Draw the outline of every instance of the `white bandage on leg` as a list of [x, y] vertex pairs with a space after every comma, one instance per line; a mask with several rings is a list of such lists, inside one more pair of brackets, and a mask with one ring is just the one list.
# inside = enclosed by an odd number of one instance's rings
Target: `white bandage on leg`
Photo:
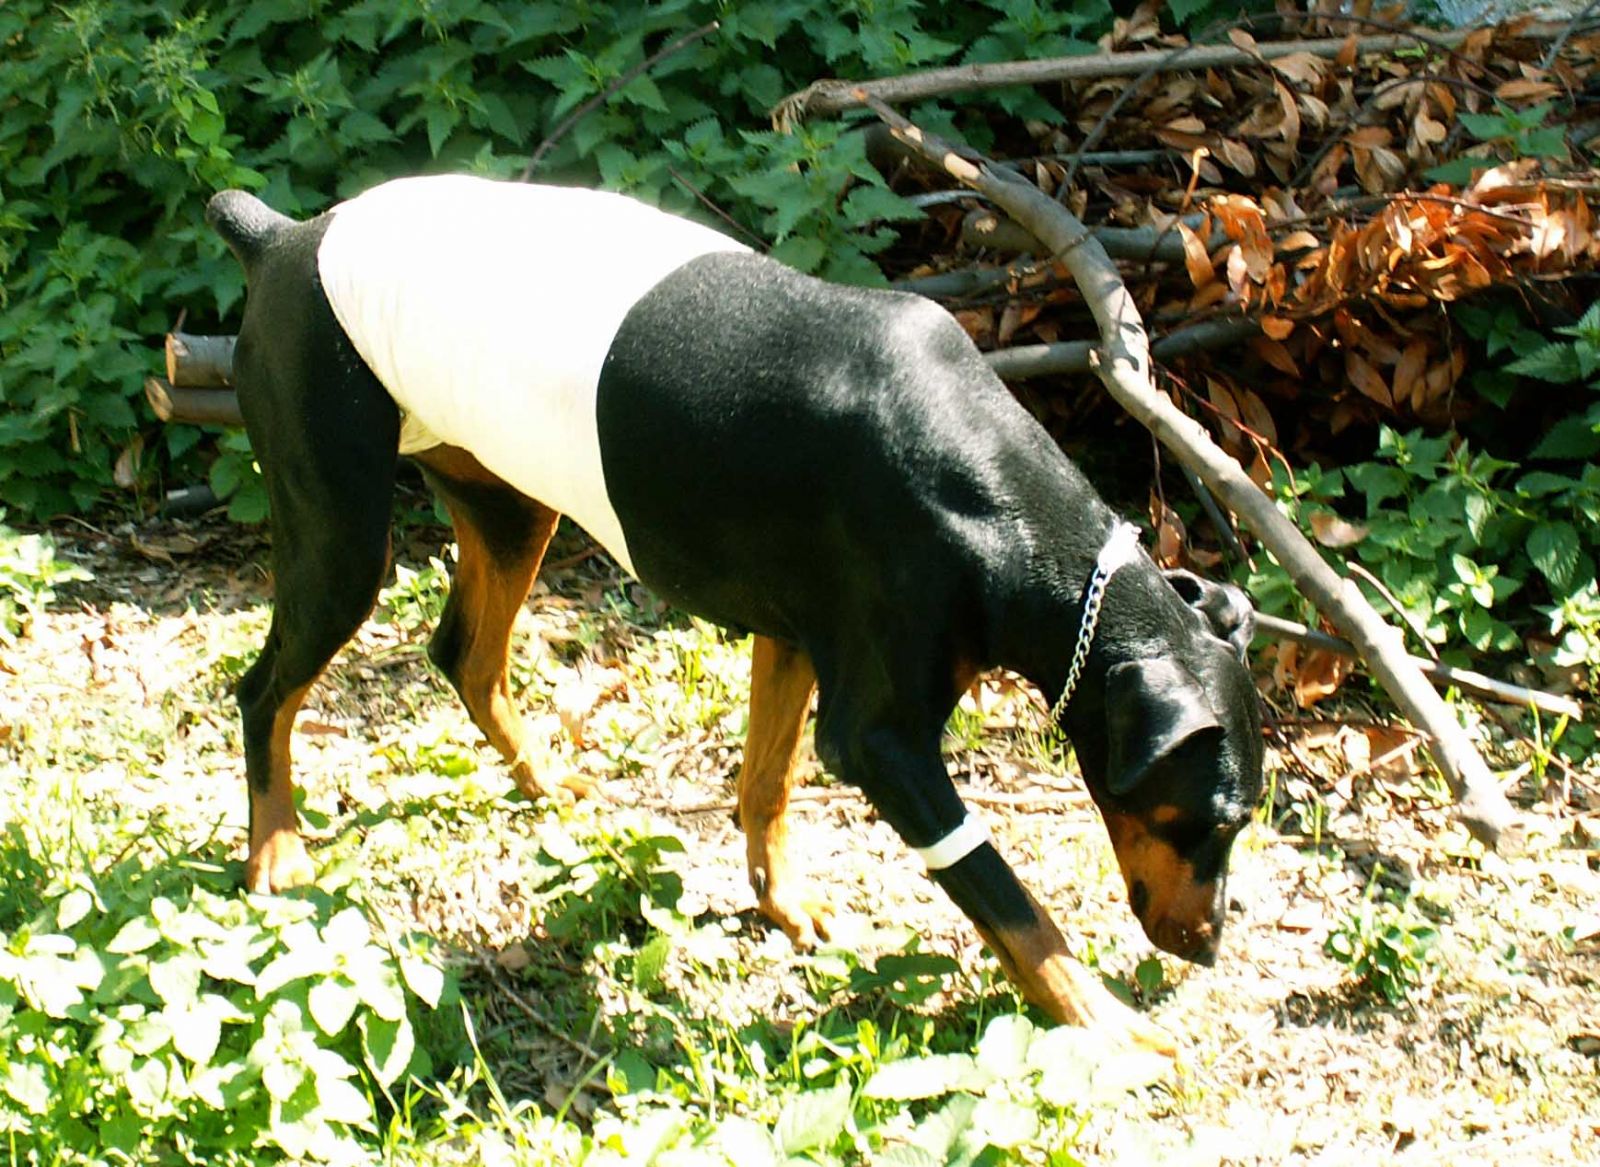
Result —
[[969, 811], [958, 826], [946, 835], [929, 846], [914, 849], [929, 872], [934, 872], [951, 867], [965, 858], [979, 847], [991, 840], [986, 826]]

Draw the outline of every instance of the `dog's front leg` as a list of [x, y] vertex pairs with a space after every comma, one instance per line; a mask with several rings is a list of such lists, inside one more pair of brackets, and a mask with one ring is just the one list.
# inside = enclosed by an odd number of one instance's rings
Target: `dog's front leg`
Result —
[[1104, 1029], [1134, 1045], [1170, 1056], [1177, 1051], [1172, 1037], [1115, 998], [1094, 975], [1072, 958], [1060, 931], [980, 829], [972, 827], [938, 751], [938, 732], [914, 734], [883, 726], [842, 729], [824, 724], [820, 732], [825, 756], [834, 760], [844, 777], [858, 785], [904, 840], [922, 856], [930, 874], [972, 921], [1022, 995], [1059, 1022]]
[[987, 842], [951, 867], [929, 872], [973, 922], [1010, 979], [1029, 1000], [1059, 1022], [1110, 1029], [1126, 1036], [1133, 1044], [1171, 1057], [1177, 1052], [1172, 1037], [1121, 1002], [1089, 971], [1071, 956], [1061, 933], [1046, 911], [1015, 876], [993, 845]]
[[798, 948], [809, 948], [827, 937], [827, 915], [822, 906], [800, 893], [789, 873], [786, 816], [794, 766], [817, 678], [809, 658], [801, 649], [758, 635], [753, 638], [749, 726], [738, 784], [739, 823], [746, 836], [749, 877], [762, 914], [782, 928]]

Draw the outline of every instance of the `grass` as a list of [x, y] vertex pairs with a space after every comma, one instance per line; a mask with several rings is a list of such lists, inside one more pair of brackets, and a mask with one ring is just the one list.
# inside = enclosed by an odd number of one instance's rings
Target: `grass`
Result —
[[[554, 573], [521, 631], [514, 674], [546, 767], [601, 777], [609, 805], [532, 806], [517, 794], [420, 651], [437, 604], [425, 550], [312, 698], [296, 740], [303, 820], [322, 874], [318, 889], [270, 900], [237, 893], [245, 821], [236, 714], [226, 695], [264, 633], [266, 611], [250, 551], [165, 569], [97, 552], [94, 582], [38, 616], [0, 661], [0, 1059], [0, 1161], [523, 1163], [861, 1163], [1336, 1162], [1383, 1153], [1562, 1163], [1600, 1147], [1593, 1041], [1593, 939], [1584, 931], [1598, 881], [1583, 789], [1539, 808], [1540, 848], [1511, 862], [1480, 856], [1417, 777], [1329, 787], [1312, 744], [1278, 757], [1272, 797], [1235, 859], [1236, 912], [1220, 967], [1201, 971], [1153, 953], [1127, 910], [1103, 830], [1037, 733], [1039, 713], [1019, 691], [990, 685], [954, 720], [949, 750], [969, 796], [1032, 800], [988, 811], [1006, 853], [1066, 928], [1079, 955], [1185, 1041], [1178, 1071], [1112, 1050], [1023, 1008], [963, 922], [859, 801], [828, 786], [795, 812], [796, 856], [838, 913], [835, 945], [802, 955], [756, 918], [729, 806], [745, 715], [746, 649], [711, 627], [677, 617], [594, 562]], [[1397, 951], [1407, 991], [1392, 1005], [1322, 946], [1389, 900], [1428, 905], [1427, 977], [1383, 912], [1368, 915], [1365, 952]], [[1382, 1107], [1371, 1100], [1411, 1094], [1427, 1105]]]

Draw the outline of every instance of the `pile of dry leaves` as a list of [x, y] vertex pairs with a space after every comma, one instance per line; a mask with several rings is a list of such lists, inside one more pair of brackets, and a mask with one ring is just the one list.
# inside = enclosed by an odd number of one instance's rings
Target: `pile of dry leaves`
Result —
[[[1000, 155], [1088, 223], [1152, 228], [1181, 238], [1183, 262], [1123, 261], [1123, 273], [1154, 335], [1240, 313], [1258, 322], [1261, 333], [1227, 352], [1176, 363], [1174, 370], [1202, 410], [1225, 420], [1219, 435], [1263, 476], [1274, 450], [1300, 463], [1337, 456], [1327, 438], [1377, 424], [1447, 426], [1469, 419], [1481, 404], [1462, 387], [1470, 349], [1445, 307], [1489, 288], [1513, 291], [1536, 316], [1575, 318], [1587, 304], [1589, 275], [1599, 254], [1590, 202], [1599, 187], [1587, 166], [1588, 144], [1600, 127], [1587, 113], [1600, 35], [1571, 24], [1518, 23], [1450, 34], [1403, 28], [1376, 17], [1306, 16], [1282, 22], [1276, 42], [1235, 29], [1218, 47], [1232, 62], [1186, 69], [1185, 40], [1162, 32], [1149, 7], [1116, 27], [1107, 54], [1160, 49], [1143, 73], [1061, 80], [1052, 94], [1068, 124], [997, 124]], [[979, 344], [989, 349], [1094, 336], [1077, 291], [1059, 270], [1005, 253], [961, 251], [963, 206], [932, 207], [944, 237], [926, 240], [938, 254], [907, 276], [972, 267], [1010, 269], [1011, 279], [952, 305]]]

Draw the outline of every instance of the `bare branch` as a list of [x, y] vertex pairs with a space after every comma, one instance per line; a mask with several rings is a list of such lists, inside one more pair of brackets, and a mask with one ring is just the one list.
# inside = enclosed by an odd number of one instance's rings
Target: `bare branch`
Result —
[[1046, 244], [1071, 273], [1096, 320], [1103, 344], [1092, 355], [1092, 365], [1110, 393], [1208, 486], [1268, 547], [1315, 606], [1335, 621], [1406, 716], [1432, 739], [1431, 752], [1457, 799], [1460, 819], [1476, 837], [1492, 847], [1514, 825], [1515, 815], [1495, 779], [1450, 710], [1406, 656], [1398, 634], [1373, 609], [1352, 581], [1341, 578], [1230, 456], [1223, 453], [1201, 426], [1154, 388], [1149, 341], [1136, 306], [1112, 261], [1075, 216], [1032, 184], [960, 157], [950, 146], [923, 132], [861, 88], [853, 94], [857, 103], [867, 105], [905, 141], [961, 181], [983, 193]]

